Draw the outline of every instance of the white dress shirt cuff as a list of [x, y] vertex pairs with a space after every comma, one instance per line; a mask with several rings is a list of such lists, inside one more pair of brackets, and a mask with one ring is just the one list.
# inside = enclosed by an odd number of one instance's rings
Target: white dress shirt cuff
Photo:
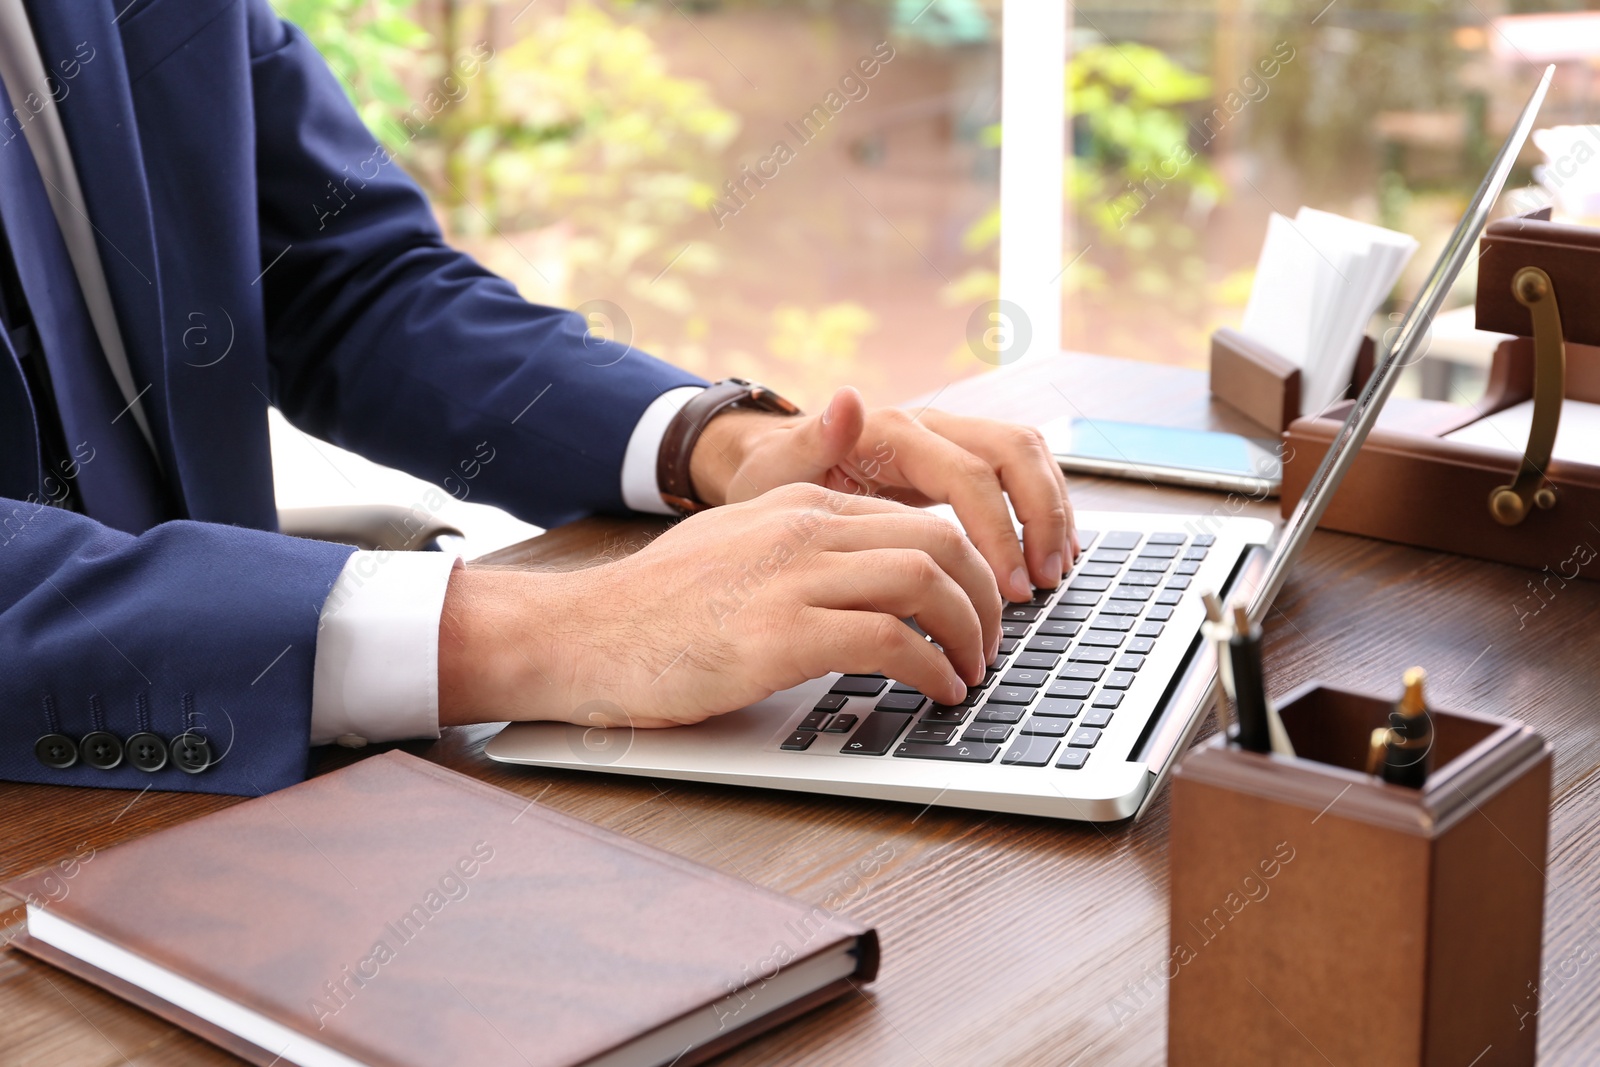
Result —
[[438, 737], [438, 641], [445, 594], [452, 569], [463, 565], [459, 557], [441, 552], [357, 551], [350, 556], [321, 611], [314, 663], [310, 742], [315, 745], [337, 742], [354, 747], [366, 743]]
[[703, 386], [684, 386], [669, 390], [652, 401], [636, 424], [628, 443], [621, 472], [621, 486], [623, 501], [633, 511], [660, 514], [677, 514], [661, 498], [657, 475], [658, 456], [662, 440], [672, 419], [691, 398], [703, 390]]

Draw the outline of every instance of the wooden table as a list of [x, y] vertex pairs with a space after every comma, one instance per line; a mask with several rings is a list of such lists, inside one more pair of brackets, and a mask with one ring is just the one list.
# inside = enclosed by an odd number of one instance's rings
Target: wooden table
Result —
[[[476, 726], [408, 749], [542, 803], [783, 892], [816, 902], [850, 887], [866, 855], [886, 845], [893, 859], [852, 894], [847, 913], [881, 930], [885, 961], [877, 983], [727, 1055], [726, 1064], [1147, 1064], [1163, 1060], [1166, 993], [1157, 975], [1167, 955], [1166, 799], [1139, 825], [1098, 826], [858, 800], [501, 766], [481, 755], [495, 728]], [[1275, 694], [1317, 677], [1385, 693], [1411, 663], [1426, 663], [1439, 706], [1524, 717], [1555, 745], [1556, 759], [1545, 937], [1545, 1000], [1538, 1022], [1544, 1063], [1591, 1063], [1600, 1042], [1600, 895], [1595, 858], [1600, 837], [1600, 582], [1557, 584], [1539, 614], [1519, 619], [1531, 572], [1341, 535], [1318, 532], [1267, 623], [1267, 666]], [[144, 1013], [14, 951], [0, 952], [0, 1064], [102, 1065], [234, 1062], [228, 1056]], [[1240, 430], [1250, 427], [1209, 401], [1199, 373], [1074, 355], [951, 385], [935, 400], [942, 409], [1035, 422], [1074, 413]], [[224, 807], [235, 798], [0, 784], [0, 878]], [[636, 547], [659, 526], [591, 519], [498, 554], [500, 561], [574, 568]], [[1128, 482], [1081, 479], [1074, 499], [1084, 507], [1276, 515], [1267, 505]], [[0, 898], [0, 921], [18, 921], [17, 903]], [[357, 756], [340, 752], [324, 758], [329, 767]]]

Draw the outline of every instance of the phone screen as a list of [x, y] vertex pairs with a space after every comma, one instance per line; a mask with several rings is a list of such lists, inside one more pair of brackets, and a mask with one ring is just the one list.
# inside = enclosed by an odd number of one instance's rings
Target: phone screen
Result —
[[1054, 455], [1069, 456], [1140, 466], [1154, 466], [1276, 480], [1282, 475], [1276, 439], [1251, 439], [1240, 435], [1083, 418], [1059, 419], [1042, 428]]

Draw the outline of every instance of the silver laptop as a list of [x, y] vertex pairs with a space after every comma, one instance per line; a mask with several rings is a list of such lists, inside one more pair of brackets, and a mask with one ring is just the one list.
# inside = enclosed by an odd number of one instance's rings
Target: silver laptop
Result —
[[555, 723], [512, 723], [485, 749], [489, 758], [509, 763], [753, 786], [1092, 821], [1113, 821], [1143, 814], [1214, 702], [1215, 656], [1200, 632], [1203, 590], [1249, 602], [1252, 619], [1261, 620], [1363, 441], [1402, 369], [1417, 357], [1431, 321], [1472, 249], [1528, 133], [1554, 73], [1547, 70], [1417, 298], [1270, 553], [1271, 524], [1263, 520], [1207, 515], [1080, 512], [1077, 516], [1083, 553], [1059, 588], [1003, 609], [1004, 642], [996, 665], [960, 706], [939, 705], [888, 677], [833, 674], [775, 694], [758, 704], [690, 726], [662, 730], [598, 729]]

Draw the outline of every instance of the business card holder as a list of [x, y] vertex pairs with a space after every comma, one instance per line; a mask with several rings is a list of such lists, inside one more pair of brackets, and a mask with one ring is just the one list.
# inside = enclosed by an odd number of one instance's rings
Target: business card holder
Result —
[[1389, 784], [1364, 772], [1371, 732], [1387, 724], [1391, 701], [1314, 683], [1295, 692], [1279, 708], [1297, 756], [1252, 753], [1227, 745], [1220, 736], [1190, 753], [1175, 771], [1172, 790], [1170, 953], [1163, 964], [1169, 999], [1168, 1055], [1170, 1065], [1401, 1065], [1530, 1064], [1534, 1063], [1551, 772], [1551, 747], [1527, 726], [1506, 719], [1433, 710], [1433, 771], [1422, 790]]
[[[1302, 398], [1302, 371], [1296, 364], [1240, 331], [1225, 327], [1215, 331], [1211, 338], [1209, 388], [1211, 394], [1276, 435], [1283, 433], [1300, 414]], [[1347, 395], [1354, 395], [1366, 382], [1375, 367], [1375, 343], [1371, 337], [1363, 337]]]

